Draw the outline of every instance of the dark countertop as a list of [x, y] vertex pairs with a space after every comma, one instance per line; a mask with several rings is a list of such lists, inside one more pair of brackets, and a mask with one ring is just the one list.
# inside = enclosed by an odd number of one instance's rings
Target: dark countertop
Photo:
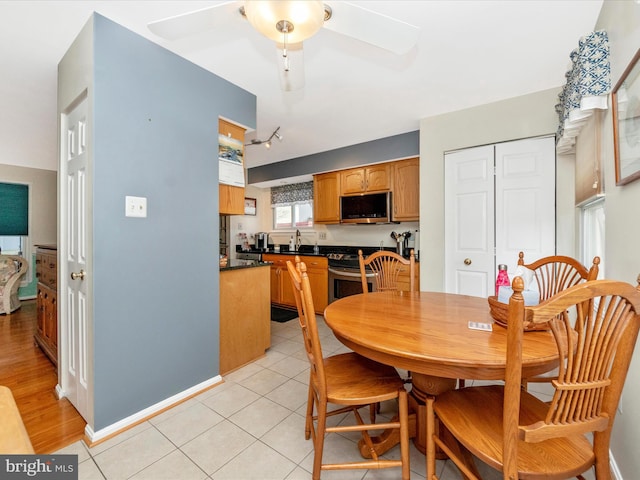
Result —
[[[369, 255], [379, 250], [379, 247], [365, 247], [343, 246], [329, 245], [331, 246], [320, 245], [318, 254], [313, 253], [314, 247], [313, 245], [301, 245], [299, 251], [289, 251], [287, 245], [286, 248], [281, 247], [281, 252], [274, 252], [273, 245], [270, 244], [267, 250], [263, 250], [252, 248], [244, 253], [256, 253], [282, 255], [294, 255], [298, 254], [304, 256], [315, 256], [326, 257], [330, 254], [335, 253], [341, 253], [357, 255], [359, 249], [362, 249], [365, 256]], [[384, 250], [395, 252], [394, 248], [385, 247]], [[242, 252], [239, 245], [236, 245], [236, 253]], [[418, 257], [415, 262], [419, 262]], [[408, 256], [404, 257], [408, 259]]]
[[229, 259], [226, 267], [220, 267], [220, 272], [240, 269], [260, 267], [267, 266], [267, 267], [271, 265], [271, 263], [252, 260]]
[[306, 252], [302, 250], [298, 251], [279, 251], [281, 252], [268, 251], [260, 252], [263, 254], [286, 255], [293, 255], [310, 256], [325, 257], [328, 255], [322, 253], [314, 254], [313, 251], [309, 252]]
[[[345, 253], [357, 255], [359, 249], [362, 249], [364, 254], [367, 255], [379, 250], [379, 247], [363, 247], [328, 245], [319, 245], [319, 254], [314, 254], [314, 245], [308, 245], [304, 244], [300, 246], [298, 251], [291, 251], [288, 249], [288, 245], [281, 247], [279, 252], [274, 252], [273, 244], [269, 244], [269, 248], [266, 250], [252, 248], [245, 253], [265, 253], [272, 254], [293, 255], [298, 254], [306, 256], [327, 256], [332, 253]], [[236, 253], [241, 252], [240, 246], [236, 245]], [[387, 248], [385, 246], [385, 250], [395, 251], [395, 249]]]

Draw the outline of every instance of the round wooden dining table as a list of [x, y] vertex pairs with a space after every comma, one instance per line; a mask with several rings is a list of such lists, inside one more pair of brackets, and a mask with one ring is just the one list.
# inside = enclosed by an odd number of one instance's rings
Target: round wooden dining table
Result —
[[[506, 363], [507, 329], [493, 323], [486, 298], [434, 292], [375, 292], [344, 297], [330, 304], [324, 311], [325, 322], [341, 342], [359, 354], [385, 364], [410, 371], [412, 376], [412, 396], [413, 409], [416, 413], [414, 443], [423, 453], [425, 448], [425, 414], [424, 401], [427, 395], [437, 395], [455, 387], [457, 379], [504, 380]], [[530, 331], [523, 336], [523, 374], [525, 378], [550, 371], [558, 365], [558, 352], [551, 333], [547, 331]], [[492, 331], [469, 329], [469, 321], [492, 324]]]

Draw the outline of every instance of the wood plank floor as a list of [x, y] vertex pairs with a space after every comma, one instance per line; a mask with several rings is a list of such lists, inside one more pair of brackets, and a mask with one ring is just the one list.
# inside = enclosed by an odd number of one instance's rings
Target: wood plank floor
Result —
[[58, 400], [55, 391], [57, 380], [57, 374], [54, 366], [35, 343], [33, 338], [36, 328], [36, 300], [23, 301], [20, 309], [8, 315], [0, 315], [0, 384], [10, 387], [35, 451], [38, 454], [52, 453], [83, 438], [86, 423], [67, 399]]

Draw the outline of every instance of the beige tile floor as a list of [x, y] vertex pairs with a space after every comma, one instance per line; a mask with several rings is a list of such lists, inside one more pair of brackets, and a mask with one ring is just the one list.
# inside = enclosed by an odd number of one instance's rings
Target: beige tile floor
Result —
[[[57, 453], [79, 454], [79, 480], [164, 480], [297, 480], [310, 480], [313, 456], [311, 441], [304, 441], [304, 418], [307, 396], [308, 365], [297, 320], [284, 323], [272, 323], [272, 346], [264, 357], [226, 376], [223, 383], [93, 448], [89, 448], [80, 441]], [[356, 447], [357, 435], [345, 436], [330, 433], [325, 442], [325, 459], [359, 458]], [[328, 480], [383, 480], [400, 478], [398, 469], [323, 472], [322, 478]], [[319, 318], [321, 338], [325, 355], [347, 351]], [[411, 479], [425, 479], [425, 458], [411, 443]], [[437, 461], [441, 480], [450, 480], [462, 478], [452, 462]], [[500, 479], [499, 473], [481, 464], [480, 467], [485, 480]], [[393, 404], [382, 405], [381, 417], [393, 414]], [[399, 450], [397, 446], [386, 455], [399, 458]]]

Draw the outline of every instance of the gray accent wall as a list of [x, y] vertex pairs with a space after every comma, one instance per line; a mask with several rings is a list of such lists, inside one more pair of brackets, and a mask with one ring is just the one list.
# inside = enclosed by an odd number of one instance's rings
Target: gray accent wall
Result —
[[365, 165], [419, 156], [419, 130], [340, 148], [248, 169], [248, 183], [253, 184], [285, 178], [294, 177], [338, 170]]
[[[218, 173], [218, 117], [222, 116], [252, 128], [256, 126], [256, 100], [255, 96], [107, 19], [94, 14], [94, 92], [93, 221], [94, 427], [96, 431], [214, 377], [219, 374]], [[127, 195], [147, 197], [148, 218], [125, 218], [125, 199]]]

